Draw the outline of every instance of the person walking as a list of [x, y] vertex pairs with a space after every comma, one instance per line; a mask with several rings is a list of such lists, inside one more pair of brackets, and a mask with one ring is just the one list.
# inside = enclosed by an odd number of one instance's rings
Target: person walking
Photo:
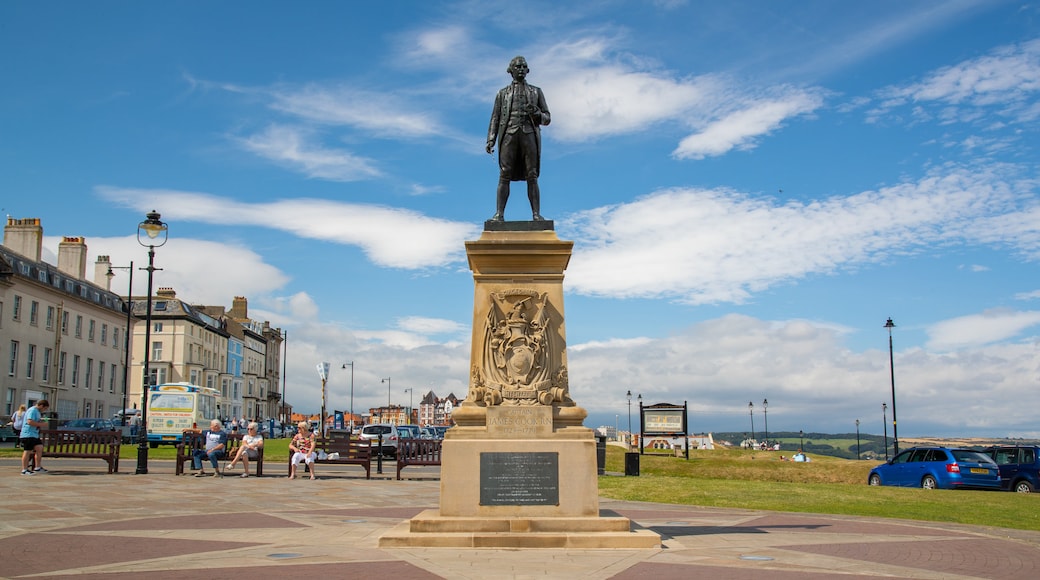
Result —
[[20, 432], [24, 423], [24, 419], [27, 409], [25, 404], [22, 404], [12, 416], [11, 426], [14, 433], [18, 440], [16, 448], [21, 446], [20, 441]]
[[[42, 399], [25, 412], [22, 426], [20, 432], [20, 441], [23, 449], [22, 462], [22, 475], [31, 475], [48, 472], [42, 465], [42, 459], [43, 443], [41, 437], [40, 429], [47, 425], [47, 420], [43, 418], [43, 413], [49, 409], [49, 401]], [[34, 459], [35, 468], [30, 468], [30, 459]]]

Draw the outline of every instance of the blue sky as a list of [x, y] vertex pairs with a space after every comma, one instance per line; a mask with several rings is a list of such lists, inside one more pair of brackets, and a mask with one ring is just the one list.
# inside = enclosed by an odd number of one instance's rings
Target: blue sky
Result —
[[[543, 131], [542, 212], [575, 247], [565, 282], [571, 394], [590, 414], [587, 426], [628, 424], [627, 389], [650, 403], [689, 401], [692, 431], [749, 430], [748, 401], [754, 401], [756, 431], [761, 431], [761, 400], [769, 399], [769, 430], [851, 432], [882, 433], [881, 403], [891, 404], [886, 318], [893, 317], [899, 436], [1040, 436], [1034, 410], [1040, 405], [1040, 189], [1037, 163], [1040, 80], [1040, 3], [1000, 0], [850, 3], [803, 1], [661, 2], [356, 2], [0, 3], [0, 209], [8, 216], [42, 218], [50, 256], [62, 235], [85, 236], [91, 257], [108, 253], [115, 264], [146, 264], [146, 250], [136, 243], [136, 225], [154, 208], [169, 225], [169, 243], [156, 251], [156, 287], [172, 287], [189, 302], [230, 306], [233, 296], [248, 296], [251, 316], [288, 330], [287, 397], [300, 411], [321, 406], [316, 362], [330, 361], [329, 407], [348, 408], [353, 360], [355, 410], [387, 402], [406, 404], [428, 390], [465, 396], [474, 287], [462, 247], [493, 213], [497, 165], [483, 148], [494, 94], [510, 80], [505, 68], [512, 56], [524, 54], [553, 114]], [[528, 219], [522, 184], [515, 184], [506, 219]], [[126, 288], [126, 272], [118, 272], [112, 288]]]

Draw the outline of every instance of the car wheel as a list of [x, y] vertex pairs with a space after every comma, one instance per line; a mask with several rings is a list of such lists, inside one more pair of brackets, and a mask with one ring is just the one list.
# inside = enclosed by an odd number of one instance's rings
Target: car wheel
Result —
[[1022, 480], [1015, 484], [1014, 491], [1020, 493], [1029, 493], [1033, 492], [1034, 488], [1030, 482], [1026, 480]]
[[877, 474], [871, 474], [868, 480], [868, 484], [872, 486], [880, 486], [881, 484], [880, 476]]
[[937, 489], [937, 483], [935, 478], [930, 475], [927, 475], [922, 479], [921, 486], [924, 489]]

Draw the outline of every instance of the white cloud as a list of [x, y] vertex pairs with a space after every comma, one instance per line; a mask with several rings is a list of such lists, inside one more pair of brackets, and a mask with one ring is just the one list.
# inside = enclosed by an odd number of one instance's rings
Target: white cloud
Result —
[[782, 126], [785, 120], [814, 111], [822, 105], [822, 96], [813, 93], [802, 91], [791, 91], [782, 98], [748, 103], [747, 107], [728, 114], [710, 123], [699, 131], [683, 139], [673, 152], [673, 156], [680, 159], [701, 159], [711, 156], [719, 156], [733, 149], [748, 149], [754, 146], [755, 138], [767, 135]]
[[1040, 299], [1040, 290], [1034, 290], [1034, 291], [1015, 294], [1014, 298], [1017, 300], [1029, 300]]
[[928, 348], [940, 351], [979, 346], [1012, 339], [1024, 331], [1040, 324], [1040, 311], [1014, 311], [1006, 309], [995, 309], [978, 314], [970, 315], [942, 321], [929, 326], [928, 331], [929, 339], [927, 344]]
[[1040, 221], [1026, 219], [1037, 210], [1018, 207], [1012, 184], [1005, 183], [997, 173], [951, 169], [944, 173], [878, 190], [806, 203], [792, 201], [781, 205], [776, 200], [754, 198], [727, 190], [667, 189], [627, 203], [584, 211], [561, 225], [567, 236], [582, 240], [568, 269], [567, 284], [578, 293], [617, 297], [674, 297], [693, 304], [747, 301], [753, 292], [815, 274], [824, 274], [866, 263], [877, 262], [893, 254], [918, 252], [928, 244], [951, 244], [968, 241], [1019, 246], [1024, 251], [1032, 251], [1040, 234]]
[[243, 148], [255, 154], [300, 172], [310, 177], [339, 181], [356, 181], [379, 177], [381, 173], [373, 160], [357, 156], [347, 151], [324, 148], [317, 143], [312, 133], [306, 129], [281, 125], [272, 125], [263, 131], [246, 137], [234, 138]]
[[443, 319], [415, 316], [399, 318], [396, 325], [403, 330], [425, 335], [438, 334], [453, 334], [465, 331], [467, 327], [455, 321]]
[[[282, 271], [265, 262], [263, 258], [251, 249], [235, 244], [173, 237], [164, 245], [155, 249], [155, 271], [153, 275], [153, 290], [164, 287], [172, 288], [179, 297], [193, 304], [230, 306], [232, 297], [243, 294], [243, 288], [254, 294], [268, 294], [284, 286], [290, 280]], [[108, 255], [114, 267], [124, 267], [134, 261], [133, 294], [144, 297], [147, 291], [147, 273], [141, 270], [148, 265], [144, 250], [134, 237], [107, 238], [93, 237], [86, 240], [89, 256]], [[126, 270], [115, 270], [110, 289], [125, 296], [129, 279]], [[56, 255], [60, 237], [45, 237], [45, 246]], [[197, 256], [220, 256], [220, 260], [199, 260]], [[94, 281], [93, 271], [87, 271], [87, 279]]]
[[[938, 69], [918, 82], [903, 86], [890, 86], [879, 92], [881, 103], [871, 114], [872, 118], [887, 114], [894, 108], [910, 104], [936, 106], [936, 112], [948, 122], [971, 122], [982, 119], [980, 109], [988, 109], [991, 113], [1020, 123], [1034, 121], [1037, 117], [1037, 94], [1040, 90], [1040, 38], [1025, 43], [998, 48], [990, 54]], [[987, 124], [993, 121], [987, 114]]]
[[450, 132], [437, 118], [425, 110], [392, 93], [357, 89], [347, 86], [325, 87], [314, 83], [300, 88], [284, 87], [271, 92], [271, 107], [281, 112], [322, 124], [353, 127], [364, 131], [367, 135], [388, 138], [409, 138], [437, 136]]
[[360, 247], [372, 262], [385, 267], [413, 269], [444, 266], [460, 259], [464, 241], [477, 235], [477, 225], [428, 217], [413, 211], [379, 206], [300, 198], [261, 203], [242, 202], [203, 193], [168, 190], [120, 188], [102, 186], [95, 188], [101, 196], [111, 201], [143, 211], [160, 206], [164, 208], [163, 219], [191, 220], [206, 223], [227, 224], [231, 218], [236, 226], [249, 225], [287, 231], [302, 238], [317, 239]]

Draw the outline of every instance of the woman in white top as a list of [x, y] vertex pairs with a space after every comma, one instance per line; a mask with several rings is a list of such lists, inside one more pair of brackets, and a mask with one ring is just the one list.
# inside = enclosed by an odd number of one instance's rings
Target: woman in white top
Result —
[[228, 466], [229, 469], [234, 467], [238, 460], [242, 462], [244, 472], [241, 477], [245, 478], [250, 476], [248, 464], [249, 459], [255, 460], [259, 458], [259, 453], [263, 446], [263, 438], [258, 432], [258, 424], [254, 422], [248, 423], [247, 432], [242, 438], [242, 442], [236, 455]]

